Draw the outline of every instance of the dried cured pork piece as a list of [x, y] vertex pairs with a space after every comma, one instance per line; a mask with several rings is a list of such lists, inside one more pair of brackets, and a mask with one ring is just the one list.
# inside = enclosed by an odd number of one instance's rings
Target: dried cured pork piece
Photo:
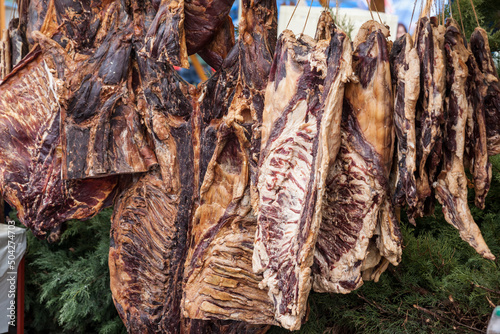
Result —
[[430, 213], [434, 199], [431, 185], [436, 179], [438, 170], [437, 170], [442, 154], [442, 131], [441, 127], [444, 115], [443, 111], [445, 92], [445, 78], [444, 45], [444, 27], [439, 25], [436, 17], [424, 17], [418, 20], [415, 45], [420, 61], [421, 78], [419, 99], [417, 105], [416, 123], [417, 153], [417, 189], [418, 201], [415, 206], [409, 208], [409, 215], [411, 220], [417, 217]]
[[102, 208], [111, 204], [118, 179], [114, 177], [98, 179], [63, 181], [61, 177], [62, 152], [60, 133], [60, 101], [63, 82], [70, 71], [64, 59], [51, 46], [47, 48], [36, 47], [14, 70], [0, 85], [0, 186], [6, 201], [16, 208], [20, 221], [28, 227], [40, 238], [51, 232], [57, 232], [63, 222], [72, 219], [84, 219], [93, 216]]
[[115, 174], [133, 173], [146, 171], [157, 163], [154, 153], [149, 146], [145, 131], [140, 122], [134, 94], [129, 82], [131, 67], [131, 24], [125, 21], [122, 26], [116, 26], [108, 32], [108, 36], [92, 56], [78, 65], [78, 69], [68, 81], [62, 116], [64, 165], [63, 172], [64, 178], [77, 179]]
[[401, 237], [397, 220], [394, 217], [389, 193], [388, 178], [392, 160], [394, 131], [393, 126], [393, 101], [389, 58], [386, 39], [388, 32], [386, 28], [374, 21], [369, 21], [362, 26], [354, 42], [353, 67], [359, 81], [346, 84], [342, 115], [341, 146], [336, 161], [328, 170], [322, 213], [322, 220], [315, 252], [314, 275], [314, 290], [321, 292], [336, 292], [347, 293], [361, 286], [363, 270], [368, 279], [377, 279], [381, 272], [386, 268], [389, 261], [395, 264], [399, 263], [401, 252]]
[[489, 160], [487, 146], [487, 136], [485, 112], [485, 98], [488, 88], [484, 75], [479, 69], [476, 60], [471, 54], [467, 60], [468, 76], [466, 84], [467, 90], [468, 105], [467, 126], [467, 133], [465, 147], [465, 161], [468, 165], [469, 169], [473, 176], [475, 193], [475, 205], [479, 208], [484, 209], [485, 199], [490, 187], [492, 175], [492, 166]]
[[200, 180], [200, 205], [197, 209], [193, 220], [185, 269], [185, 281], [183, 305], [185, 317], [196, 319], [234, 319], [256, 324], [277, 324], [274, 318], [273, 305], [265, 290], [258, 287], [263, 275], [252, 273], [252, 258], [256, 225], [256, 218], [251, 206], [250, 197], [253, 153], [258, 155], [258, 151], [252, 151], [261, 119], [263, 110], [263, 97], [270, 69], [276, 31], [276, 9], [274, 0], [259, 2], [244, 1], [240, 23], [240, 39], [223, 63], [220, 70], [206, 83], [202, 85], [199, 112], [200, 137], [199, 148], [194, 150], [199, 158]]
[[416, 50], [413, 46], [413, 42], [409, 34], [406, 34], [395, 42], [392, 48], [390, 58], [392, 79], [395, 98], [394, 113], [394, 125], [397, 138], [397, 147], [396, 186], [394, 192], [394, 203], [402, 207], [406, 202], [410, 208], [416, 204], [417, 198], [415, 174], [416, 170], [416, 144], [415, 121], [416, 105], [420, 90], [420, 67], [418, 55]]
[[449, 223], [459, 230], [461, 238], [466, 241], [482, 256], [489, 259], [495, 259], [485, 242], [478, 227], [474, 221], [467, 203], [467, 178], [465, 174], [463, 162], [465, 148], [466, 126], [468, 102], [467, 97], [466, 82], [468, 75], [467, 62], [469, 54], [457, 25], [454, 21], [448, 20], [445, 36], [445, 44], [446, 58], [449, 65], [447, 69], [447, 116], [445, 130], [444, 157], [443, 166], [435, 186], [437, 198], [442, 205], [445, 218]]
[[329, 164], [334, 161], [340, 144], [339, 128], [344, 84], [351, 75], [351, 48], [347, 35], [335, 29], [328, 34], [318, 31], [318, 38], [331, 36], [332, 38], [315, 40], [307, 36], [296, 39], [291, 31], [284, 31], [279, 39], [266, 93], [262, 130], [262, 147], [258, 180], [259, 202], [258, 224], [253, 257], [254, 271], [263, 273], [264, 278], [260, 285], [269, 289], [269, 296], [274, 303], [276, 320], [285, 328], [295, 330], [299, 328], [305, 314], [307, 298], [311, 287], [311, 265], [321, 217], [321, 204], [326, 174]]
[[488, 155], [495, 155], [500, 153], [500, 84], [492, 56], [486, 32], [481, 28], [476, 28], [470, 38], [470, 47], [477, 63], [479, 70], [483, 72], [485, 82], [487, 86], [487, 90], [483, 97], [484, 101], [486, 127], [488, 142]]

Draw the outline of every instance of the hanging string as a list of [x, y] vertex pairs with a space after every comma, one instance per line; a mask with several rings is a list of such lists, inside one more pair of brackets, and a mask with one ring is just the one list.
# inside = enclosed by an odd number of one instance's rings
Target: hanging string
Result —
[[308, 20], [311, 9], [312, 8], [313, 0], [311, 0], [311, 3], [309, 7], [308, 13], [306, 17], [305, 23], [304, 24], [303, 29], [300, 35], [301, 36], [302, 36], [305, 30]]
[[285, 29], [286, 30], [287, 30], [290, 23], [294, 15], [297, 8], [298, 4], [300, 1], [301, 0], [298, 0], [295, 6], [291, 16]]
[[459, 13], [460, 20], [462, 28], [463, 36], [465, 36], [465, 31], [464, 27], [461, 13], [460, 4], [459, 5], [460, 0], [457, 0], [458, 9]]
[[413, 9], [409, 25], [408, 32], [412, 31], [411, 30], [411, 27], [414, 14], [417, 2], [417, 0], [415, 0], [414, 3]]
[[442, 16], [443, 26], [445, 23], [445, 0], [443, 0], [442, 3]]
[[366, 0], [368, 6], [368, 10], [369, 9], [372, 20], [376, 21], [375, 20], [370, 6], [369, 0]]
[[477, 24], [478, 27], [480, 27], [480, 25], [478, 19], [477, 14], [475, 10], [475, 7], [472, 0], [470, 0], [472, 7], [475, 17]]
[[380, 22], [383, 26], [383, 23], [379, 14], [379, 12], [376, 5], [376, 1], [375, 0], [371, 0], [370, 3], [373, 1], [374, 6]]

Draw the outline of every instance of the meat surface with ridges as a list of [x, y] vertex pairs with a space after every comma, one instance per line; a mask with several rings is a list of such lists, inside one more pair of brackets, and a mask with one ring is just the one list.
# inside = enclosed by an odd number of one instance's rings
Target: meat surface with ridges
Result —
[[485, 115], [486, 123], [486, 128], [488, 140], [488, 153], [490, 156], [495, 155], [500, 153], [500, 84], [497, 72], [494, 63], [489, 45], [487, 33], [484, 29], [478, 27], [475, 29], [470, 38], [470, 47], [475, 58], [480, 71], [482, 71], [484, 76], [487, 87], [487, 90], [484, 96]]
[[448, 19], [445, 37], [445, 44], [446, 58], [449, 65], [447, 69], [447, 116], [445, 125], [444, 159], [442, 170], [435, 185], [437, 199], [442, 204], [445, 220], [459, 230], [461, 238], [472, 246], [482, 256], [489, 259], [495, 259], [485, 242], [478, 227], [474, 221], [467, 203], [467, 179], [464, 169], [464, 158], [466, 131], [467, 109], [469, 105], [467, 100], [466, 83], [468, 76], [468, 71], [466, 63], [470, 54], [464, 44], [463, 38], [457, 25], [452, 19]]
[[61, 178], [62, 159], [61, 155], [60, 118], [60, 109], [59, 100], [61, 96], [63, 81], [69, 70], [64, 60], [49, 46], [48, 50], [37, 47], [26, 57], [0, 85], [0, 167], [0, 186], [5, 200], [17, 210], [20, 221], [28, 227], [39, 237], [47, 236], [47, 233], [56, 232], [50, 238], [55, 239], [62, 223], [71, 219], [84, 219], [93, 216], [102, 208], [111, 204], [118, 178], [114, 177], [91, 180], [65, 181]]
[[[315, 254], [314, 273], [314, 290], [321, 292], [336, 292], [347, 293], [359, 287], [363, 283], [362, 271], [370, 271], [367, 279], [377, 279], [381, 271], [372, 270], [381, 262], [389, 261], [397, 265], [401, 255], [401, 237], [398, 223], [393, 214], [388, 184], [388, 178], [392, 160], [394, 131], [393, 126], [393, 102], [389, 60], [386, 38], [389, 32], [386, 28], [374, 21], [369, 21], [362, 26], [354, 42], [353, 69], [359, 80], [346, 84], [342, 115], [341, 142], [340, 150], [335, 162], [328, 170], [325, 194], [323, 201], [322, 221]], [[376, 253], [375, 261], [371, 261], [371, 251]]]
[[[329, 32], [330, 39], [314, 40], [307, 36], [296, 39], [291, 31], [284, 31], [279, 39], [266, 93], [262, 130], [262, 147], [259, 165], [258, 183], [259, 201], [258, 223], [253, 260], [254, 271], [263, 273], [264, 279], [260, 286], [269, 288], [269, 295], [275, 307], [275, 318], [284, 327], [291, 330], [299, 329], [307, 308], [307, 298], [312, 285], [311, 268], [321, 215], [321, 204], [328, 165], [335, 160], [340, 143], [339, 137], [342, 100], [344, 84], [351, 75], [351, 53], [348, 37], [337, 29]], [[329, 36], [319, 31], [318, 38]], [[326, 22], [328, 14], [324, 14], [321, 22]]]

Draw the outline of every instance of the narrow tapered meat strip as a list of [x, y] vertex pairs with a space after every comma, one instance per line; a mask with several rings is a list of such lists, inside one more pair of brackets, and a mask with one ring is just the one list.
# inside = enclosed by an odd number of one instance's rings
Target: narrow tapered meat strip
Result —
[[406, 202], [410, 208], [416, 204], [417, 196], [415, 175], [416, 169], [416, 142], [415, 123], [416, 105], [420, 90], [420, 69], [419, 58], [410, 35], [406, 34], [395, 42], [392, 48], [390, 57], [391, 63], [391, 72], [395, 97], [394, 114], [394, 123], [397, 140], [397, 170], [395, 191], [394, 196], [394, 203], [402, 207]]
[[479, 70], [483, 72], [484, 78], [487, 86], [487, 90], [484, 96], [485, 115], [487, 136], [488, 138], [488, 155], [495, 155], [500, 153], [500, 84], [489, 45], [487, 34], [484, 29], [478, 27], [474, 31], [470, 38], [470, 46], [477, 63]]
[[259, 200], [258, 226], [253, 259], [254, 271], [263, 272], [264, 279], [260, 286], [269, 288], [269, 295], [275, 307], [275, 317], [283, 327], [292, 330], [299, 329], [306, 310], [306, 302], [311, 286], [311, 266], [313, 262], [314, 248], [320, 223], [324, 184], [328, 167], [335, 159], [340, 143], [339, 128], [344, 84], [351, 75], [351, 48], [347, 36], [339, 30], [334, 29], [327, 34], [317, 33], [319, 40], [314, 40], [306, 36], [296, 39], [291, 31], [284, 31], [279, 39], [268, 86], [267, 85], [262, 131], [262, 147], [258, 182]]
[[323, 217], [315, 253], [314, 276], [314, 290], [321, 292], [336, 292], [347, 293], [359, 287], [363, 283], [361, 271], [366, 271], [369, 279], [377, 279], [374, 269], [385, 256], [397, 265], [401, 251], [401, 239], [397, 220], [393, 219], [391, 200], [389, 193], [388, 178], [392, 160], [394, 131], [393, 126], [393, 103], [391, 77], [387, 44], [388, 29], [374, 21], [369, 21], [362, 26], [354, 42], [353, 69], [359, 81], [346, 84], [342, 118], [342, 141], [337, 159], [328, 172], [322, 213]]
[[485, 242], [478, 227], [474, 221], [467, 203], [467, 178], [465, 174], [463, 162], [465, 148], [466, 126], [468, 103], [467, 99], [466, 82], [468, 75], [467, 60], [470, 55], [464, 44], [464, 40], [456, 23], [450, 19], [447, 23], [445, 38], [445, 44], [446, 58], [448, 63], [447, 72], [447, 114], [445, 130], [444, 155], [443, 167], [434, 186], [436, 190], [436, 197], [442, 205], [445, 218], [449, 223], [459, 230], [461, 238], [466, 241], [482, 256], [489, 259], [495, 259]]
[[490, 187], [492, 172], [492, 166], [489, 160], [487, 146], [487, 129], [485, 113], [485, 98], [487, 95], [488, 86], [485, 80], [484, 74], [479, 69], [477, 63], [474, 57], [470, 55], [467, 62], [468, 72], [468, 77], [466, 82], [468, 103], [467, 127], [466, 148], [465, 146], [466, 155], [465, 159], [473, 176], [475, 195], [475, 205], [484, 210], [485, 199]]
[[418, 201], [415, 205], [409, 208], [409, 215], [411, 220], [429, 213], [432, 209], [434, 200], [431, 186], [437, 177], [438, 167], [442, 154], [442, 131], [441, 126], [443, 122], [444, 113], [443, 113], [445, 85], [444, 38], [444, 27], [438, 24], [437, 17], [421, 17], [418, 22], [415, 40], [415, 45], [420, 61], [420, 93], [417, 105], [416, 124], [416, 144], [417, 171], [418, 175], [416, 180]]

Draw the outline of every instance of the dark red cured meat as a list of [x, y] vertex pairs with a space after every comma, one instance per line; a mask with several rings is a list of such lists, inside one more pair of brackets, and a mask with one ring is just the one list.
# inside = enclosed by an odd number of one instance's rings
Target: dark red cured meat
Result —
[[38, 47], [29, 54], [0, 85], [0, 162], [0, 186], [5, 199], [17, 210], [20, 221], [28, 227], [39, 237], [44, 237], [51, 232], [57, 232], [50, 238], [54, 239], [63, 222], [72, 219], [84, 219], [93, 216], [101, 209], [111, 204], [118, 178], [110, 177], [99, 179], [65, 181], [61, 179], [62, 151], [59, 127], [60, 119], [60, 108], [58, 102], [61, 95], [63, 82], [68, 70], [64, 62], [57, 53], [52, 53], [49, 45], [49, 50]]
[[447, 91], [447, 116], [445, 126], [444, 156], [442, 169], [435, 184], [436, 196], [443, 207], [443, 211], [446, 221], [459, 230], [461, 238], [472, 246], [483, 257], [494, 260], [495, 256], [491, 253], [482, 236], [480, 231], [471, 214], [467, 200], [467, 179], [464, 169], [464, 158], [466, 135], [466, 124], [469, 106], [466, 96], [466, 83], [468, 76], [468, 69], [466, 64], [470, 53], [465, 46], [464, 41], [457, 24], [452, 19], [448, 19], [445, 37], [445, 45], [446, 57], [448, 64], [446, 76]]
[[486, 128], [488, 140], [488, 155], [495, 155], [500, 153], [500, 84], [491, 53], [486, 32], [481, 28], [476, 28], [470, 38], [470, 47], [475, 58], [479, 69], [483, 73], [487, 87], [487, 91], [483, 97], [484, 101]]

